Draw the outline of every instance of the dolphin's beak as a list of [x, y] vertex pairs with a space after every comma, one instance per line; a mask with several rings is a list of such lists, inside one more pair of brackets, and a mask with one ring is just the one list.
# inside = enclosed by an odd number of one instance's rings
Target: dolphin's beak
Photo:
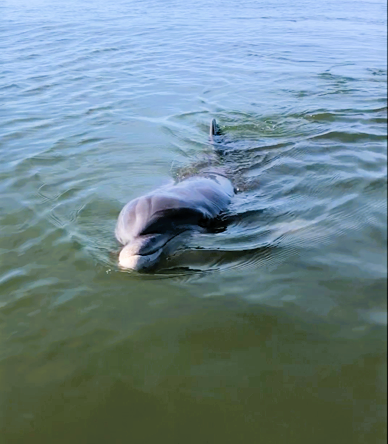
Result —
[[162, 253], [168, 253], [168, 242], [176, 236], [168, 232], [162, 234], [151, 234], [153, 235], [140, 236], [124, 246], [119, 255], [119, 265], [123, 268], [138, 271], [147, 271], [157, 264]]
[[136, 271], [144, 271], [149, 269], [153, 267], [157, 263], [162, 252], [162, 248], [158, 250], [154, 253], [146, 255], [133, 254], [130, 250], [129, 245], [126, 245], [121, 251], [119, 255], [119, 265], [123, 268]]

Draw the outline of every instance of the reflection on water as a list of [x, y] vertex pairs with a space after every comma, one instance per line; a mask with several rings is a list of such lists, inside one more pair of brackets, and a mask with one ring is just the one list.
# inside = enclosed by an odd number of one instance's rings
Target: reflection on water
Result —
[[[386, 196], [386, 74], [386, 4], [380, 0], [333, 2], [212, 2], [189, 3], [124, 0], [115, 3], [20, 1], [2, 2], [0, 90], [2, 101], [0, 128], [0, 432], [5, 443], [44, 442], [202, 442], [381, 443], [386, 439]], [[224, 132], [219, 141], [220, 163], [229, 170], [239, 191], [230, 208], [230, 223], [224, 232], [193, 235], [156, 275], [143, 276], [118, 270], [114, 228], [119, 211], [126, 202], [195, 169], [213, 153], [207, 137], [210, 118], [217, 118]]]

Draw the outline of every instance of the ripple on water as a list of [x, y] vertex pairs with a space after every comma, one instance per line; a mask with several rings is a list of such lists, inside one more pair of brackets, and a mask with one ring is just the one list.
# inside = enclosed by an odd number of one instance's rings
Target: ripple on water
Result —
[[[385, 356], [387, 268], [387, 189], [386, 6], [382, 0], [352, 0], [320, 2], [194, 1], [45, 2], [7, 0], [1, 3], [0, 68], [0, 391], [3, 440], [11, 442], [47, 442], [47, 430], [61, 442], [119, 441], [130, 428], [133, 441], [155, 442], [164, 434], [177, 442], [195, 442], [256, 442], [259, 433], [263, 442], [283, 442], [285, 433], [291, 442], [385, 442]], [[117, 265], [119, 246], [114, 237], [116, 219], [124, 203], [203, 166], [213, 149], [208, 141], [209, 121], [215, 116], [225, 133], [219, 137], [218, 161], [228, 169], [239, 191], [229, 209], [226, 231], [194, 235], [153, 275], [122, 272]], [[121, 415], [133, 406], [132, 415]]]
[[[254, 251], [272, 247], [287, 262], [287, 251], [297, 247], [311, 249], [342, 243], [342, 237], [356, 241], [359, 232], [383, 232], [374, 238], [384, 239], [383, 215], [387, 212], [383, 197], [386, 193], [386, 106], [382, 106], [386, 70], [377, 66], [359, 66], [359, 53], [370, 44], [362, 40], [355, 59], [343, 60], [330, 53], [330, 67], [317, 33], [310, 37], [309, 44], [299, 48], [299, 57], [292, 55], [298, 48], [292, 38], [286, 51], [277, 40], [276, 29], [269, 27], [270, 16], [256, 16], [262, 31], [259, 37], [246, 16], [238, 19], [246, 24], [246, 29], [234, 29], [233, 38], [225, 27], [208, 17], [200, 23], [206, 32], [196, 33], [194, 24], [183, 26], [187, 11], [177, 12], [175, 26], [167, 29], [161, 17], [139, 21], [134, 8], [131, 29], [125, 28], [125, 37], [111, 30], [123, 28], [126, 19], [116, 17], [111, 10], [104, 20], [86, 24], [77, 17], [48, 26], [31, 22], [28, 30], [14, 22], [6, 35], [5, 57], [9, 65], [0, 82], [0, 88], [6, 93], [14, 92], [9, 114], [1, 123], [2, 141], [13, 154], [10, 160], [7, 149], [0, 152], [7, 211], [2, 219], [5, 233], [20, 239], [1, 239], [6, 248], [17, 247], [25, 255], [32, 253], [54, 229], [71, 243], [74, 239], [95, 259], [111, 266], [117, 246], [112, 235], [116, 214], [126, 201], [153, 188], [169, 176], [171, 161], [176, 162], [173, 172], [197, 159], [209, 148], [207, 137], [209, 119], [215, 115], [225, 131], [219, 140], [219, 154], [233, 175], [240, 192], [230, 210], [234, 218], [225, 233], [205, 238], [194, 236], [186, 248], [203, 250], [186, 252], [197, 265], [203, 257], [202, 269], [213, 268], [255, 266], [258, 257]], [[282, 21], [282, 28], [295, 37], [291, 22]], [[18, 192], [25, 196], [26, 205], [18, 205]], [[104, 23], [105, 32], [97, 32]]]

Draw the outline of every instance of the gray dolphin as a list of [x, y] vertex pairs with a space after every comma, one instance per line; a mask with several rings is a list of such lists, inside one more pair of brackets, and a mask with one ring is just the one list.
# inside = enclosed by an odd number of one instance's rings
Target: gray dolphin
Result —
[[[192, 232], [208, 232], [214, 220], [228, 207], [235, 192], [234, 188], [230, 180], [220, 172], [210, 170], [206, 170], [175, 184], [159, 188], [144, 196], [134, 199], [124, 206], [119, 215], [115, 232], [117, 240], [124, 245], [119, 255], [119, 263], [121, 267], [138, 271], [146, 271], [155, 267], [162, 257], [173, 253], [181, 244], [185, 234]], [[210, 126], [210, 137], [212, 141], [219, 129], [214, 118]]]

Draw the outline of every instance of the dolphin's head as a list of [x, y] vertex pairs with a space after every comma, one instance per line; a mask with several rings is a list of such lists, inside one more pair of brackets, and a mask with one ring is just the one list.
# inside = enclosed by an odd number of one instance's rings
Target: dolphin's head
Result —
[[123, 268], [138, 271], [149, 271], [157, 266], [161, 259], [173, 253], [183, 242], [184, 234], [194, 230], [201, 231], [202, 212], [191, 208], [179, 207], [182, 203], [170, 198], [155, 196], [145, 196], [129, 203], [120, 214], [116, 228], [116, 237], [124, 246], [119, 255], [119, 265]]
[[196, 231], [207, 231], [207, 224], [223, 211], [229, 203], [233, 194], [233, 186], [227, 178], [208, 173], [206, 177], [194, 177], [171, 186], [165, 187], [129, 202], [121, 211], [117, 222], [115, 234], [119, 242], [124, 246], [119, 255], [119, 265], [124, 268], [139, 271], [147, 271], [155, 267], [160, 261], [162, 257], [172, 254], [182, 242], [184, 234]]

